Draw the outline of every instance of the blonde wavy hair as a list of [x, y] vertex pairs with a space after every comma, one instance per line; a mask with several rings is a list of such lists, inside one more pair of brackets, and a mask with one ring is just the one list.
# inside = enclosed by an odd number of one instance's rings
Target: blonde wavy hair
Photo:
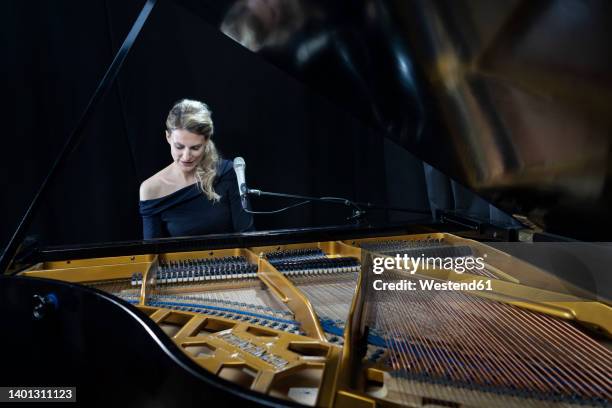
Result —
[[216, 202], [221, 198], [214, 190], [213, 183], [217, 174], [217, 168], [220, 160], [220, 156], [212, 140], [212, 136], [214, 132], [214, 128], [211, 116], [212, 113], [205, 103], [193, 100], [184, 99], [177, 102], [170, 111], [166, 120], [166, 128], [169, 133], [178, 129], [185, 130], [203, 136], [207, 142], [205, 146], [204, 156], [196, 168], [195, 176], [199, 187], [204, 194], [212, 201]]

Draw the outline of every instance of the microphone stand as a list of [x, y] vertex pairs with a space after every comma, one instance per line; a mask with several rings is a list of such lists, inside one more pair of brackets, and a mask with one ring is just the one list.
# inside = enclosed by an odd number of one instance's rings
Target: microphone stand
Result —
[[363, 208], [379, 210], [418, 213], [431, 215], [431, 212], [427, 210], [423, 210], [404, 208], [381, 206], [368, 203], [355, 202], [348, 199], [337, 197], [315, 197], [282, 193], [270, 192], [247, 188], [245, 187], [245, 193], [256, 196], [264, 196], [284, 198], [295, 199], [307, 201], [322, 202], [340, 204], [353, 208], [353, 214], [346, 220], [355, 220], [358, 224], [363, 220], [367, 212]]

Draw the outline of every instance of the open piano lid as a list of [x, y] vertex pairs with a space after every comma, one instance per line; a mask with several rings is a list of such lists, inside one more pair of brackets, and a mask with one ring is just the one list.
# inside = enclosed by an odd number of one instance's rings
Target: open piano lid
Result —
[[[612, 53], [604, 40], [610, 37], [611, 4], [604, 1], [557, 0], [544, 4], [521, 0], [510, 0], [501, 5], [478, 1], [451, 2], [371, 0], [326, 2], [291, 0], [173, 0], [207, 22], [324, 95], [372, 127], [508, 213], [525, 216], [548, 232], [591, 240], [606, 238], [612, 220], [607, 211], [612, 198], [608, 181], [612, 99]], [[72, 136], [78, 135], [88, 113], [112, 83], [128, 51], [153, 8], [155, 0], [147, 1], [124, 44], [106, 73]], [[38, 193], [0, 261], [0, 270], [6, 270], [23, 238], [45, 187]], [[70, 137], [63, 148], [66, 153], [78, 142], [78, 137]], [[63, 161], [60, 154], [51, 172]]]
[[612, 37], [612, 6], [606, 1], [557, 0], [549, 2], [514, 0], [503, 2], [470, 1], [452, 2], [372, 0], [331, 2], [288, 0], [175, 0], [235, 40], [293, 75], [426, 161], [508, 213], [522, 215], [549, 232], [591, 240], [606, 238], [611, 221], [607, 211], [611, 203], [609, 158], [612, 117], [612, 51], [605, 40]]

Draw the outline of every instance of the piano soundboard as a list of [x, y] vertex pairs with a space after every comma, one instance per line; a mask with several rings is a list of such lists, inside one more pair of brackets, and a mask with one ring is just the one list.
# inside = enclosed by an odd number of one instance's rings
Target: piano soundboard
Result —
[[[26, 276], [51, 278], [82, 284], [113, 295], [133, 305], [157, 324], [179, 349], [209, 373], [257, 392], [308, 406], [343, 407], [448, 406], [453, 407], [608, 406], [612, 399], [612, 354], [607, 342], [612, 331], [612, 310], [608, 304], [572, 294], [532, 285], [545, 272], [486, 245], [449, 234], [439, 233], [294, 244], [46, 262], [21, 273]], [[385, 279], [417, 282], [421, 279], [464, 282], [477, 278], [491, 280], [492, 291], [373, 291], [371, 267], [373, 256], [392, 257], [403, 254], [450, 257], [476, 256], [485, 252], [489, 255], [484, 270], [469, 269], [463, 274], [446, 274], [439, 270], [420, 271], [415, 276], [400, 270], [385, 271]]]

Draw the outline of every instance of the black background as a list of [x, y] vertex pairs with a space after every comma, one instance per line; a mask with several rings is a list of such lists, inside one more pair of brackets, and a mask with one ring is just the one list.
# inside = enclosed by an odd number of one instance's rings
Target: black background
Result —
[[[97, 107], [84, 129], [83, 137], [42, 202], [33, 230], [43, 244], [64, 244], [141, 239], [141, 224], [138, 212], [138, 184], [169, 163], [170, 153], [163, 134], [165, 117], [172, 104], [183, 97], [203, 100], [211, 107], [216, 129], [214, 139], [224, 158], [244, 157], [247, 164], [247, 180], [252, 188], [315, 196], [338, 196], [359, 200], [429, 209], [422, 164], [418, 160], [280, 70], [239, 46], [189, 11], [168, 1], [158, 2], [127, 59], [115, 85]], [[6, 56], [1, 73], [5, 106], [4, 151], [2, 170], [3, 197], [1, 207], [3, 223], [1, 242], [4, 246], [97, 85], [144, 3], [140, 1], [101, 0], [84, 2], [65, 0], [58, 2], [2, 2], [4, 48]], [[351, 211], [342, 206], [308, 205], [279, 215], [255, 217], [258, 230], [343, 223]], [[291, 202], [267, 199], [253, 199], [256, 210], [276, 209]], [[372, 214], [371, 222], [385, 214]]]

